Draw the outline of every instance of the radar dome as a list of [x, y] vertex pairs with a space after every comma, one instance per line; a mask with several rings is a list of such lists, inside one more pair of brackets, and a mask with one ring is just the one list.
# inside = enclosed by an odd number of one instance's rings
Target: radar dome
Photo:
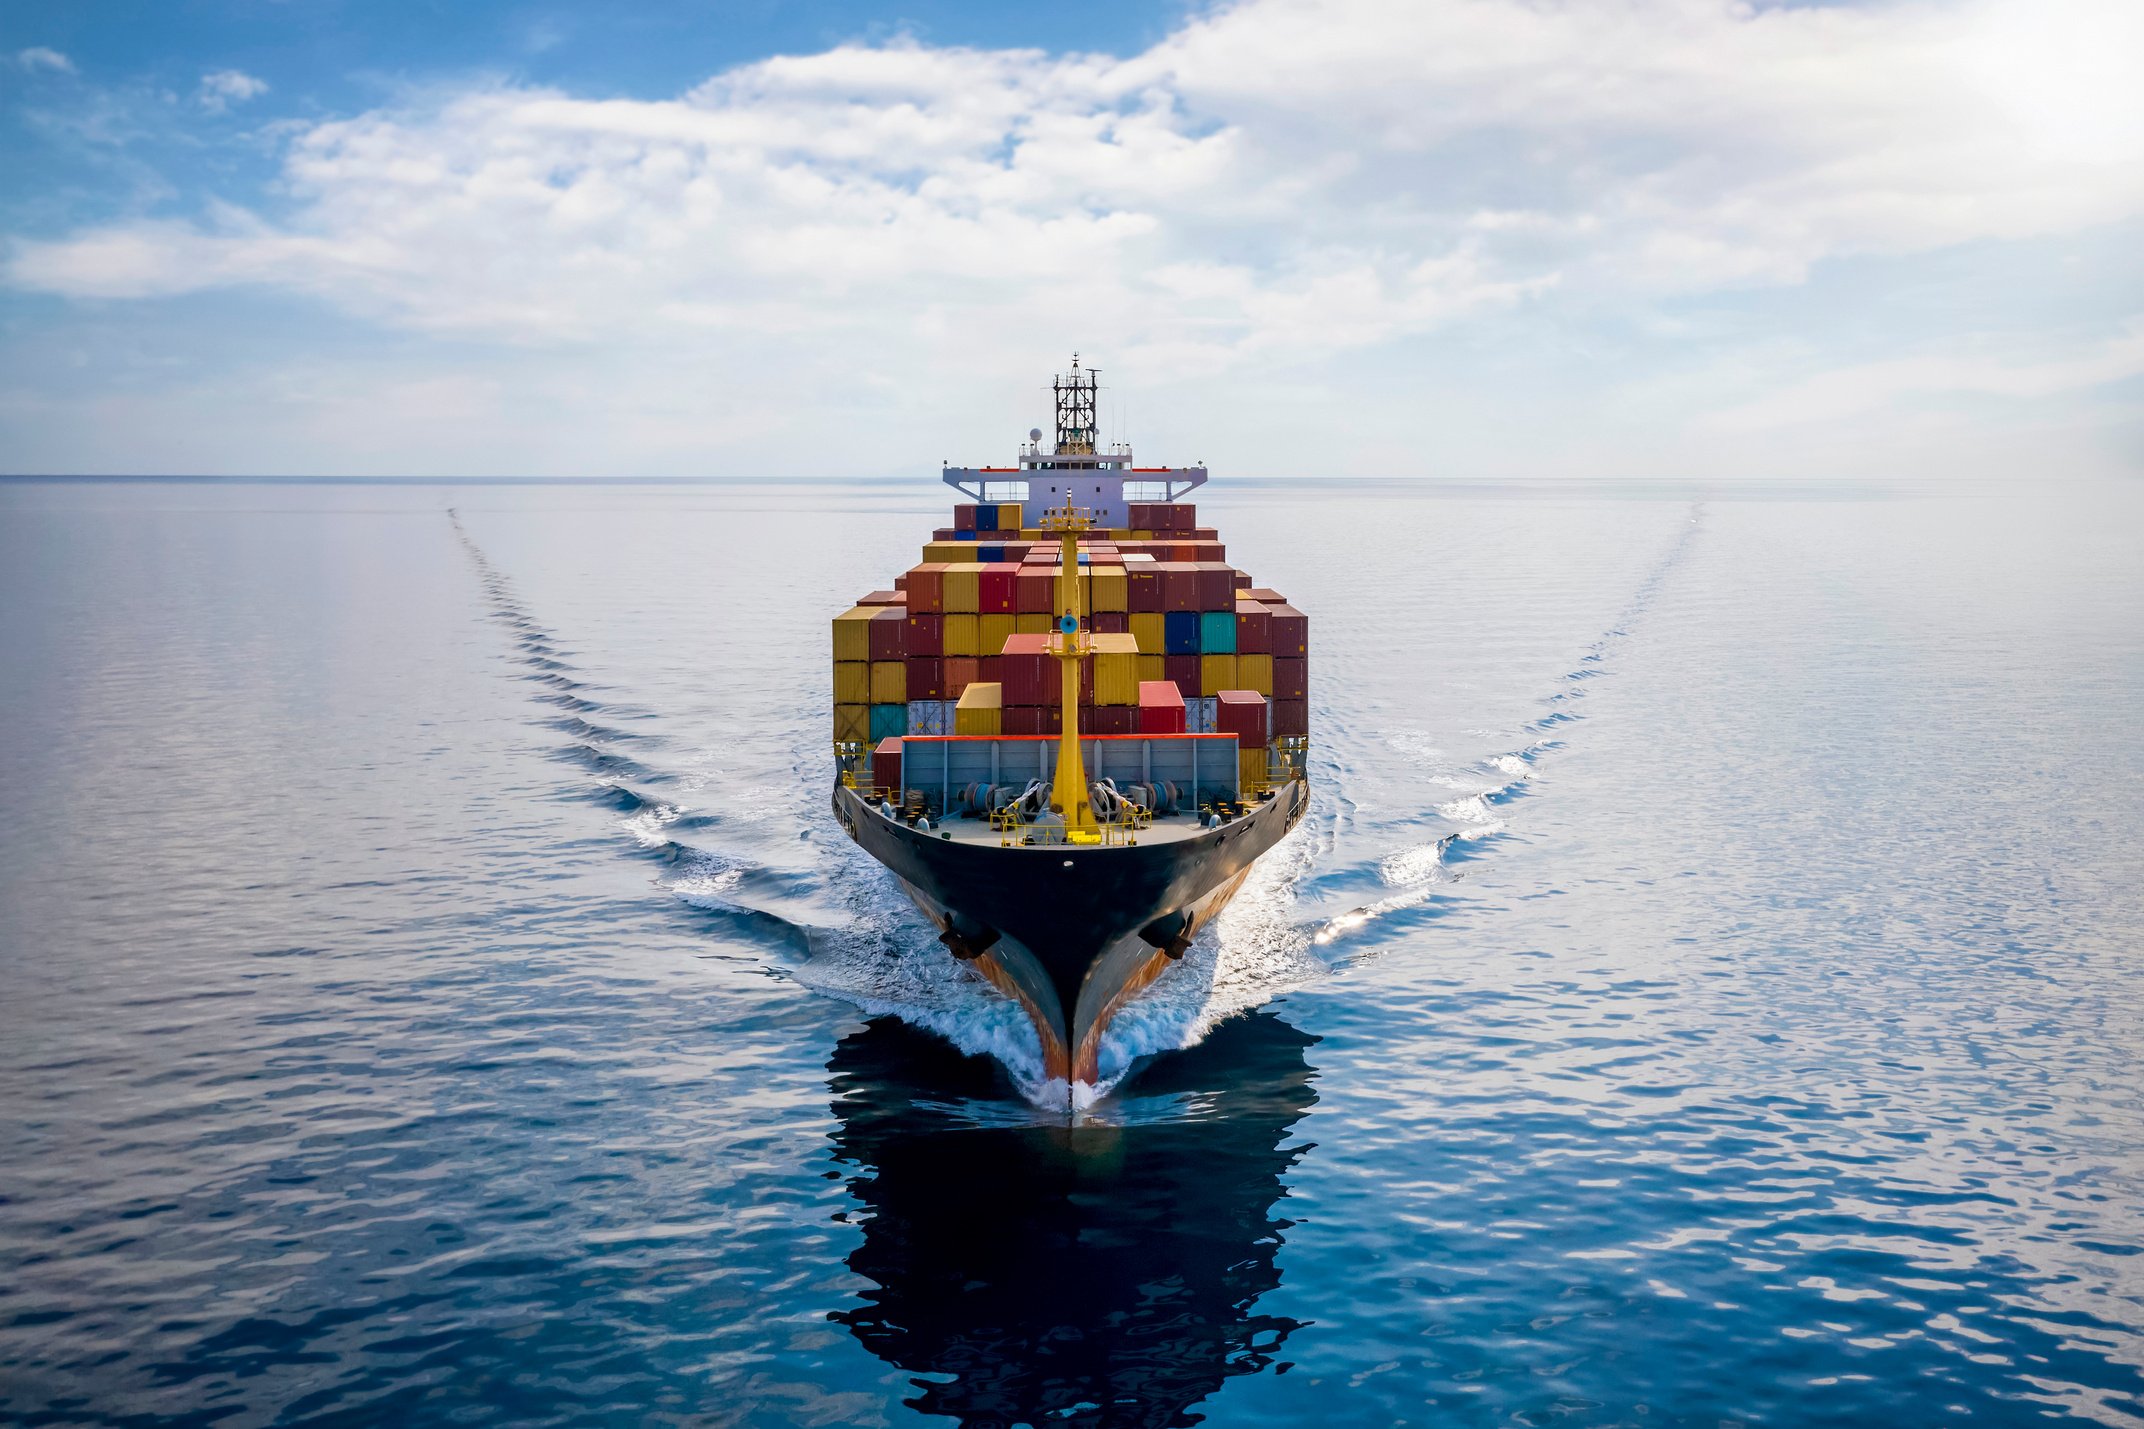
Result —
[[1040, 428], [1031, 428], [1029, 435], [1030, 442], [1035, 442], [1039, 443], [1043, 435]]

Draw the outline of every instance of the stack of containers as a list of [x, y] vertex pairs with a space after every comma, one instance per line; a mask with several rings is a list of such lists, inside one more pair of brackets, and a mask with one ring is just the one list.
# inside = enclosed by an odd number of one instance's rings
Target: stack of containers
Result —
[[[959, 733], [1055, 734], [1062, 723], [1057, 662], [1041, 652], [1055, 621], [1058, 542], [1020, 539], [1021, 506], [1014, 502], [956, 506], [953, 528], [942, 529], [891, 591], [874, 591], [833, 621], [835, 741], [873, 745], [909, 734]], [[1280, 595], [1227, 565], [1214, 531], [1197, 526], [1189, 503], [1133, 503], [1127, 530], [1089, 533], [1079, 550], [1087, 628], [1096, 653], [1082, 668], [1083, 726], [1099, 734], [1151, 732], [1178, 719], [1186, 733], [1231, 732], [1249, 716], [1220, 708], [1223, 695], [1254, 696], [1264, 715], [1264, 739], [1308, 736], [1307, 619]], [[1177, 703], [1148, 706], [1142, 686], [1173, 685]], [[994, 687], [962, 713], [963, 696], [978, 685]]]

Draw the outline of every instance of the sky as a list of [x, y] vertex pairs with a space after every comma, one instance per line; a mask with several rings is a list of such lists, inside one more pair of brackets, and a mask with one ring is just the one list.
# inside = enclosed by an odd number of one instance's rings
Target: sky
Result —
[[1103, 374], [1105, 435], [1132, 442], [1141, 463], [1209, 463], [1217, 476], [1760, 480], [2133, 477], [2144, 473], [2144, 13], [2135, 0], [1763, 5], [1697, 0], [1245, 0], [1232, 4], [652, 4], [632, 7], [340, 0], [17, 0], [0, 17], [0, 472], [71, 474], [723, 477], [907, 476], [1009, 460], [1074, 351]]

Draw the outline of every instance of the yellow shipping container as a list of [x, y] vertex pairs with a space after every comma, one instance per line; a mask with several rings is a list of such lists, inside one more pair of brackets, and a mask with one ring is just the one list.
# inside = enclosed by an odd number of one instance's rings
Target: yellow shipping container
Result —
[[1142, 653], [1138, 657], [1139, 677], [1141, 681], [1162, 681], [1167, 679], [1165, 671], [1165, 656], [1158, 654]]
[[980, 617], [972, 613], [960, 614], [948, 614], [943, 617], [942, 647], [944, 656], [977, 656], [981, 654], [979, 625]]
[[997, 527], [1000, 532], [1019, 532], [1023, 518], [1023, 503], [999, 503]]
[[1128, 539], [1139, 541], [1150, 541], [1154, 539], [1154, 533], [1150, 530], [1132, 530]]
[[834, 710], [834, 741], [838, 743], [868, 743], [870, 728], [870, 706], [864, 703], [838, 703]]
[[833, 619], [832, 626], [833, 658], [837, 661], [864, 661], [869, 659], [868, 623], [878, 611], [870, 607], [856, 606]]
[[971, 560], [950, 562], [943, 576], [943, 610], [947, 613], [976, 613], [979, 609], [979, 577], [984, 565]]
[[1246, 797], [1269, 785], [1267, 752], [1264, 746], [1253, 749], [1239, 749], [1239, 792]]
[[1273, 656], [1269, 654], [1237, 654], [1236, 659], [1236, 678], [1241, 682], [1236, 688], [1252, 690], [1271, 699], [1273, 695]]
[[865, 704], [871, 703], [871, 665], [861, 660], [838, 660], [834, 662], [833, 697], [836, 705]]
[[922, 549], [922, 562], [927, 563], [942, 562], [951, 563], [971, 561], [975, 553], [974, 543], [957, 541], [934, 541], [925, 544]]
[[904, 661], [879, 661], [871, 663], [869, 667], [871, 704], [906, 704], [906, 666]]
[[1138, 699], [1139, 655], [1135, 638], [1127, 633], [1098, 633], [1090, 636], [1095, 701], [1096, 705], [1135, 705]]
[[980, 654], [987, 657], [1001, 654], [1006, 641], [1016, 630], [1016, 616], [1012, 614], [996, 613], [979, 616], [979, 634]]
[[1237, 656], [1230, 654], [1210, 654], [1201, 656], [1201, 691], [1211, 694], [1244, 688], [1238, 684]]
[[1163, 614], [1158, 612], [1136, 612], [1130, 614], [1128, 620], [1131, 634], [1135, 637], [1138, 649], [1142, 654], [1159, 656], [1165, 654], [1165, 619]]
[[1128, 583], [1124, 568], [1120, 566], [1090, 567], [1091, 574], [1088, 584], [1088, 597], [1093, 612], [1122, 612], [1128, 609]]
[[1002, 731], [1002, 686], [992, 682], [976, 682], [968, 685], [957, 702], [955, 713], [955, 734], [960, 735], [999, 735]]
[[1020, 634], [1048, 634], [1054, 627], [1054, 617], [1039, 612], [1014, 615], [1014, 631]]

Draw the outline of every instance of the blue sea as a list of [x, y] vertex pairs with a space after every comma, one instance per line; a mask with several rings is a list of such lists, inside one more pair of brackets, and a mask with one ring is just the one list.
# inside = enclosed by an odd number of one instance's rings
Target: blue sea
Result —
[[1111, 1034], [1108, 1093], [1077, 1126], [1033, 1103], [1033, 1038], [842, 835], [828, 810], [828, 619], [910, 562], [953, 493], [913, 483], [621, 485], [6, 481], [0, 498], [0, 1421], [29, 1425], [2023, 1425], [2144, 1421], [2144, 488], [2043, 480], [1982, 486], [1215, 483], [1197, 496], [1232, 557], [1311, 616], [1314, 809], [1219, 923]]

